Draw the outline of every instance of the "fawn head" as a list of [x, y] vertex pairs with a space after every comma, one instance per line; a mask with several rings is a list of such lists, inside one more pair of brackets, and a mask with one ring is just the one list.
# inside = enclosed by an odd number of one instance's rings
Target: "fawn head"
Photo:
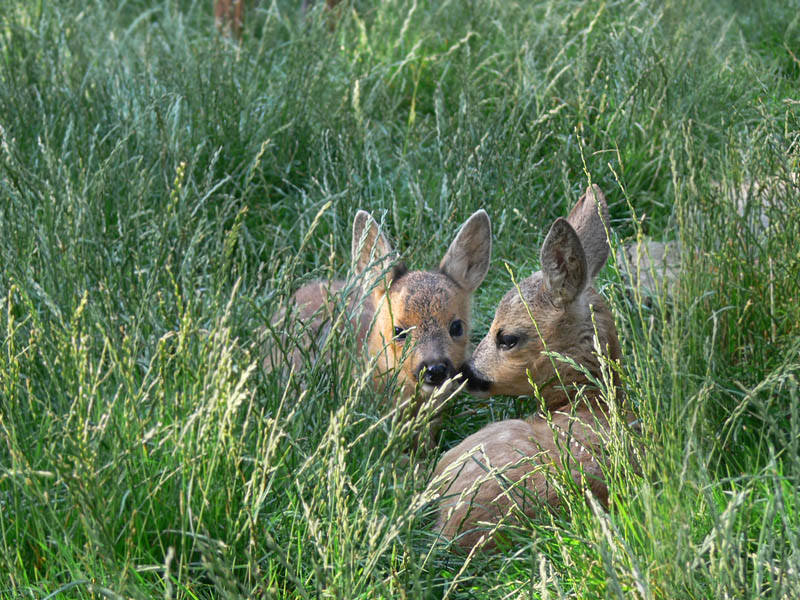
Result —
[[403, 387], [403, 397], [411, 397], [418, 387], [424, 396], [430, 396], [436, 388], [457, 374], [465, 359], [469, 339], [471, 295], [483, 280], [488, 270], [491, 252], [491, 225], [486, 211], [478, 210], [464, 223], [435, 271], [410, 271], [397, 262], [397, 255], [374, 219], [366, 211], [359, 211], [354, 219], [352, 253], [356, 273], [363, 273], [367, 292], [375, 312], [373, 324], [367, 339], [368, 354], [377, 360], [377, 375], [381, 377], [397, 372]]
[[594, 278], [606, 262], [609, 251], [606, 230], [609, 220], [608, 207], [602, 191], [595, 185], [585, 191], [566, 219], [558, 218], [552, 225], [541, 249], [541, 270], [532, 274], [505, 295], [498, 306], [489, 331], [463, 369], [469, 383], [469, 390], [480, 395], [531, 395], [531, 381], [539, 388], [548, 405], [553, 406], [567, 400], [562, 385], [585, 382], [585, 376], [579, 371], [542, 353], [546, 351], [556, 352], [573, 359], [594, 375], [600, 374], [600, 366], [594, 344], [595, 324], [601, 353], [618, 360], [620, 352], [616, 329], [610, 312], [600, 296], [591, 287]]

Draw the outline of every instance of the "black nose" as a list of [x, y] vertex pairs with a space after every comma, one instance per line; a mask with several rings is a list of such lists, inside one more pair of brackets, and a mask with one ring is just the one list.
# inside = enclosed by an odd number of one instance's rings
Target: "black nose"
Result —
[[442, 362], [430, 363], [422, 365], [417, 376], [424, 383], [432, 385], [440, 385], [447, 378], [448, 372], [448, 367], [446, 363]]

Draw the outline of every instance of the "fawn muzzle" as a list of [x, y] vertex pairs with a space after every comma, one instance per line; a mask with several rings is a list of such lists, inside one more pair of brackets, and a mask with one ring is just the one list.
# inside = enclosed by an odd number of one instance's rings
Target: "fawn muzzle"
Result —
[[441, 385], [446, 379], [454, 374], [454, 370], [450, 361], [427, 361], [421, 364], [416, 373], [417, 380], [424, 384], [436, 386]]
[[486, 379], [478, 372], [474, 369], [470, 361], [464, 364], [461, 369], [461, 373], [467, 382], [467, 390], [474, 393], [488, 392], [491, 386], [491, 382]]

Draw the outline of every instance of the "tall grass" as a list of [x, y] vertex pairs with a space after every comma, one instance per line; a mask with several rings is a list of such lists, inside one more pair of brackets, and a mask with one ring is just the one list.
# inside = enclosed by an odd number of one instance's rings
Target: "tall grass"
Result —
[[[554, 0], [535, 2], [343, 2], [333, 16], [289, 1], [263, 1], [250, 11], [241, 44], [216, 35], [208, 2], [164, 0], [30, 2], [11, 0], [0, 9], [0, 591], [3, 597], [580, 598], [792, 598], [800, 587], [800, 452], [800, 307], [800, 196], [793, 180], [800, 167], [800, 20], [794, 3]], [[563, 512], [507, 527], [503, 552], [462, 556], [436, 538], [428, 483], [437, 456], [407, 454], [413, 429], [372, 384], [348, 331], [329, 340], [330, 362], [308, 361], [288, 377], [264, 370], [265, 339], [282, 335], [265, 329], [304, 280], [346, 275], [352, 218], [358, 206], [373, 211], [412, 266], [434, 267], [460, 223], [476, 208], [486, 207], [494, 224], [494, 264], [474, 303], [476, 337], [485, 332], [497, 301], [511, 284], [504, 262], [519, 276], [536, 269], [538, 249], [550, 222], [567, 211], [589, 179], [602, 187], [610, 199], [614, 247], [643, 235], [681, 242], [683, 269], [677, 283], [651, 300], [627, 289], [614, 265], [600, 276], [600, 289], [613, 309], [623, 344], [625, 388], [643, 423], [640, 475], [624, 461], [627, 439], [612, 444], [608, 476], [615, 508], [606, 514], [576, 495]], [[441, 446], [449, 447], [487, 422], [534, 411], [531, 399], [484, 400], [453, 398]]]

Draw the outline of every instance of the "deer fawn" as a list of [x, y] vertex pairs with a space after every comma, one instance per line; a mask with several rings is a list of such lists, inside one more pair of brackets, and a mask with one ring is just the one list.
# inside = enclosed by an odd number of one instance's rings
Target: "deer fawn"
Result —
[[[397, 261], [397, 255], [375, 220], [365, 211], [359, 210], [353, 223], [352, 255], [356, 274], [362, 285], [347, 295], [347, 312], [352, 318], [358, 341], [375, 364], [374, 376], [375, 380], [386, 380], [396, 372], [402, 388], [402, 400], [413, 400], [418, 390], [414, 413], [422, 402], [458, 374], [466, 355], [470, 329], [471, 296], [487, 274], [491, 253], [491, 223], [485, 211], [478, 210], [464, 223], [435, 271], [410, 271]], [[330, 306], [335, 294], [347, 288], [345, 281], [317, 282], [305, 285], [294, 294], [293, 301], [299, 308], [298, 319], [307, 325], [312, 337], [323, 337], [329, 333], [332, 316]], [[298, 364], [302, 354], [296, 351], [291, 359]]]
[[583, 372], [542, 353], [548, 350], [568, 357], [599, 380], [602, 376], [598, 352], [616, 362], [620, 357], [620, 347], [612, 315], [599, 294], [590, 285], [606, 261], [609, 251], [605, 227], [609, 222], [607, 203], [598, 186], [590, 187], [565, 219], [559, 218], [552, 225], [541, 250], [541, 269], [503, 296], [489, 331], [463, 369], [471, 391], [480, 395], [531, 395], [531, 380], [542, 395], [547, 410], [524, 420], [509, 420], [488, 425], [444, 454], [435, 468], [434, 483], [442, 496], [436, 528], [466, 550], [484, 542], [489, 548], [495, 543], [485, 528], [516, 512], [532, 516], [546, 506], [558, 506], [559, 496], [552, 483], [552, 464], [561, 463], [576, 483], [586, 486], [605, 505], [608, 495], [600, 465], [603, 431], [609, 427], [609, 406], [595, 389]]

